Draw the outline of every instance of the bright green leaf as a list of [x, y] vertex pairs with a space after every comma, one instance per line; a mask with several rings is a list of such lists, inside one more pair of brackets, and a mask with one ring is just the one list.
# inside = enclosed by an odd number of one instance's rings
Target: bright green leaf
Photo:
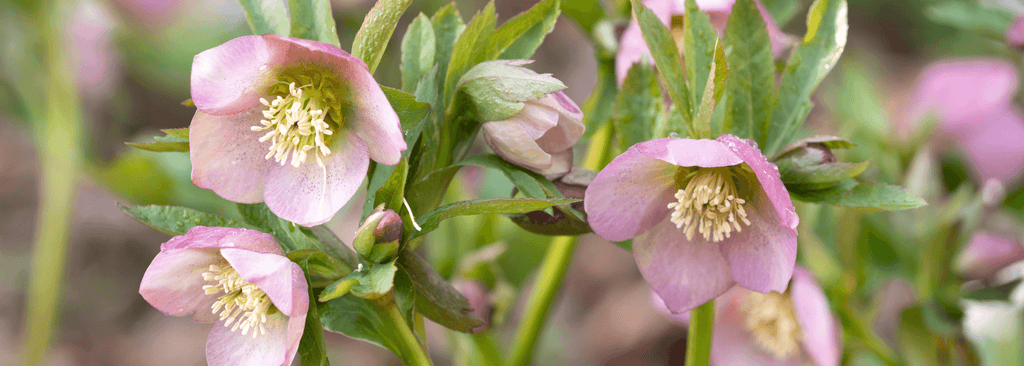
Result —
[[392, 107], [394, 109], [400, 120], [403, 130], [407, 130], [423, 120], [429, 113], [431, 106], [427, 103], [417, 101], [414, 95], [389, 87], [381, 86], [384, 93]]
[[290, 27], [290, 23], [284, 0], [238, 0], [245, 12], [247, 21], [254, 34], [259, 35], [270, 33], [285, 36], [289, 35]]
[[726, 131], [740, 137], [754, 139], [760, 146], [764, 145], [771, 116], [771, 108], [775, 87], [775, 69], [771, 45], [765, 24], [753, 0], [737, 0], [732, 9], [726, 29], [724, 41], [726, 47], [731, 47], [731, 52], [727, 60], [730, 70], [730, 76], [726, 85], [729, 95], [727, 100]]
[[527, 11], [516, 16], [501, 25], [495, 32], [487, 48], [486, 52], [479, 54], [478, 62], [487, 61], [497, 58], [504, 59], [529, 59], [544, 40], [545, 36], [553, 30], [556, 21], [560, 13], [559, 0], [542, 0]]
[[601, 1], [597, 0], [562, 0], [560, 8], [564, 15], [576, 22], [584, 32], [584, 34], [590, 34], [593, 30], [597, 22], [605, 17], [605, 12]]
[[409, 26], [403, 38], [401, 46], [402, 52], [402, 90], [409, 92], [415, 91], [416, 87], [430, 71], [435, 62], [436, 46], [435, 33], [429, 18], [421, 13]]
[[[385, 51], [399, 19], [412, 2], [412, 0], [378, 0], [372, 9], [368, 12], [354, 38], [351, 54], [365, 61], [370, 72], [374, 72]], [[331, 20], [331, 26], [335, 25]], [[428, 70], [430, 65], [425, 66]]]
[[354, 295], [366, 299], [375, 299], [380, 298], [389, 292], [392, 288], [394, 284], [394, 278], [397, 268], [394, 261], [385, 263], [378, 263], [363, 269], [360, 271], [356, 271], [326, 287], [319, 297], [319, 301], [324, 302], [340, 297], [350, 292]]
[[299, 38], [312, 40], [330, 44], [340, 48], [340, 43], [338, 39], [335, 23], [331, 9], [330, 0], [288, 0], [289, 4], [289, 11], [291, 19], [291, 25], [290, 36], [294, 38]]
[[474, 66], [473, 60], [476, 53], [483, 52], [495, 30], [496, 17], [493, 0], [475, 16], [466, 27], [454, 44], [444, 83], [444, 100], [450, 101], [455, 91], [455, 84], [467, 70]]
[[651, 10], [636, 0], [632, 0], [634, 17], [640, 27], [644, 39], [647, 44], [657, 68], [673, 102], [688, 124], [688, 134], [693, 134], [692, 117], [693, 113], [690, 101], [691, 96], [686, 85], [687, 76], [679, 59], [679, 52], [673, 37], [665, 26]]

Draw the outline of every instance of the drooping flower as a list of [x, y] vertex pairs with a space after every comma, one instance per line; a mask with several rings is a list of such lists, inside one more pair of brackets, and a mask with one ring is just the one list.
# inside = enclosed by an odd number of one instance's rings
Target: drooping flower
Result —
[[798, 217], [776, 169], [751, 142], [731, 135], [723, 135], [716, 140], [665, 138], [639, 143], [617, 157], [600, 172], [585, 192], [584, 206], [593, 231], [608, 241], [620, 241], [632, 238], [633, 252], [642, 275], [673, 312], [684, 312], [721, 295], [735, 284], [761, 293], [786, 291], [795, 263]]
[[194, 321], [215, 323], [207, 342], [207, 360], [210, 365], [290, 365], [295, 356], [304, 328], [308, 307], [308, 290], [306, 280], [300, 267], [288, 259], [272, 236], [258, 231], [232, 228], [197, 226], [161, 245], [161, 250], [147, 270], [142, 280], [139, 292], [147, 302], [165, 314], [176, 316], [191, 316]]
[[582, 121], [583, 115], [577, 105], [562, 92], [558, 91], [546, 95], [539, 99], [525, 102], [525, 107], [515, 116], [507, 120], [486, 122], [482, 126], [483, 135], [489, 146], [500, 156], [507, 161], [546, 176], [551, 179], [568, 173], [572, 166], [573, 155], [572, 149], [586, 131]]
[[396, 164], [406, 147], [397, 115], [362, 61], [329, 44], [268, 34], [239, 37], [195, 56], [192, 69], [191, 84], [192, 99], [198, 109], [190, 127], [190, 157], [193, 165], [192, 180], [198, 187], [211, 189], [223, 198], [240, 203], [265, 202], [272, 212], [289, 221], [308, 226], [325, 223], [349, 200], [365, 177], [369, 158], [383, 164]]
[[974, 234], [958, 257], [956, 263], [957, 271], [967, 278], [981, 280], [992, 278], [996, 272], [1013, 263], [1024, 260], [1024, 245], [1010, 237], [1006, 237], [985, 231], [981, 231]]

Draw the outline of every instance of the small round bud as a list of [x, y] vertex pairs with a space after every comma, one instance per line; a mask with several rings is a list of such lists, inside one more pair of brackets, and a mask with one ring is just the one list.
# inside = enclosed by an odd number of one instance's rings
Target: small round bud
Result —
[[397, 255], [403, 231], [403, 222], [400, 216], [392, 210], [386, 209], [381, 205], [374, 209], [357, 230], [353, 243], [354, 250], [369, 261], [376, 263], [388, 262]]

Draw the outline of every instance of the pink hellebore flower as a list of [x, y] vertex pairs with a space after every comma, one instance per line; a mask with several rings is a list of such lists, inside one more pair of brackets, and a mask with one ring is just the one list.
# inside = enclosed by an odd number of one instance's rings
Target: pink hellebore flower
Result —
[[[619, 42], [619, 49], [616, 55], [615, 63], [617, 80], [621, 84], [632, 65], [642, 61], [652, 63], [652, 57], [637, 22], [633, 19], [623, 33]], [[720, 34], [724, 32], [728, 18], [735, 0], [696, 0], [697, 6], [709, 15], [712, 25]], [[778, 58], [786, 48], [794, 42], [794, 37], [784, 34], [774, 19], [760, 1], [755, 1], [765, 23], [772, 46], [773, 55]], [[644, 5], [651, 9], [664, 25], [670, 26], [672, 16], [683, 15], [685, 11], [685, 0], [645, 0]]]
[[798, 217], [776, 169], [751, 142], [731, 135], [721, 135], [717, 140], [664, 138], [636, 144], [617, 157], [597, 175], [586, 191], [584, 206], [593, 231], [608, 241], [620, 241], [632, 238], [633, 252], [642, 275], [673, 312], [687, 311], [719, 296], [736, 284], [761, 293], [786, 291], [795, 263]]
[[993, 277], [996, 272], [1013, 263], [1024, 260], [1024, 245], [1010, 237], [1006, 237], [983, 231], [975, 234], [957, 258], [956, 266], [958, 271], [967, 279], [985, 280]]
[[193, 165], [192, 180], [198, 187], [211, 189], [223, 198], [240, 203], [264, 202], [278, 216], [301, 225], [310, 226], [325, 223], [350, 199], [363, 180], [368, 168], [368, 157], [382, 164], [397, 164], [406, 147], [397, 115], [362, 61], [329, 44], [268, 34], [239, 37], [195, 56], [191, 78], [192, 99], [198, 109], [190, 128], [190, 157]]
[[232, 228], [197, 226], [161, 245], [161, 250], [147, 269], [138, 292], [153, 306], [166, 314], [174, 316], [191, 316], [193, 320], [201, 322], [216, 322], [207, 340], [207, 360], [210, 365], [290, 365], [295, 356], [304, 328], [309, 302], [307, 283], [300, 267], [288, 259], [272, 236], [258, 231]]
[[1009, 46], [1019, 50], [1024, 50], [1024, 13], [1015, 18], [1007, 29], [1005, 35], [1005, 40]]
[[486, 122], [482, 125], [484, 138], [490, 147], [500, 156], [507, 161], [546, 176], [552, 179], [568, 173], [572, 166], [573, 155], [572, 149], [586, 131], [582, 121], [583, 115], [577, 105], [560, 91], [545, 96], [539, 99], [525, 102], [525, 107], [515, 116], [507, 120]]

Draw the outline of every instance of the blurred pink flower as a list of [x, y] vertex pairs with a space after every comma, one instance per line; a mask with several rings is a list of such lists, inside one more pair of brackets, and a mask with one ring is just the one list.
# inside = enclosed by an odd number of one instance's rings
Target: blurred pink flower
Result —
[[308, 308], [308, 292], [307, 283], [300, 267], [288, 259], [272, 236], [258, 231], [232, 228], [197, 226], [161, 245], [161, 250], [147, 270], [142, 280], [139, 292], [147, 302], [165, 314], [176, 316], [191, 316], [193, 320], [201, 322], [216, 322], [207, 340], [207, 362], [211, 365], [290, 365], [295, 356], [303, 331]]
[[620, 241], [632, 238], [633, 252], [642, 275], [673, 312], [684, 312], [719, 296], [735, 284], [761, 293], [786, 291], [795, 263], [798, 217], [776, 169], [751, 142], [731, 135], [723, 135], [716, 140], [665, 138], [636, 144], [617, 157], [597, 175], [586, 191], [584, 205], [593, 231], [608, 241]]
[[[628, 71], [634, 63], [645, 61], [651, 63], [652, 59], [649, 51], [638, 24], [633, 19], [623, 33], [619, 42], [619, 49], [616, 55], [615, 63], [617, 80], [621, 83], [625, 78]], [[711, 20], [712, 25], [720, 34], [724, 32], [728, 18], [735, 0], [696, 0], [698, 7], [708, 13]], [[759, 1], [755, 0], [766, 26], [772, 46], [774, 56], [779, 57], [785, 49], [794, 42], [794, 37], [783, 33], [774, 19], [766, 9]], [[683, 15], [685, 11], [685, 0], [645, 0], [644, 5], [651, 9], [664, 25], [670, 26], [671, 16]]]
[[898, 136], [907, 137], [926, 117], [938, 118], [937, 137], [942, 140], [956, 142], [965, 152], [980, 180], [997, 179], [1003, 181], [1015, 180], [1024, 168], [1024, 116], [1013, 102], [1019, 83], [1019, 76], [1014, 65], [999, 59], [967, 59], [940, 62], [930, 65], [921, 73], [910, 103], [900, 118], [896, 119], [894, 127]]
[[965, 278], [970, 279], [982, 280], [991, 278], [996, 272], [1013, 263], [1024, 260], [1024, 245], [1010, 237], [1006, 237], [983, 231], [978, 231], [971, 239], [959, 255], [956, 262], [956, 268]]
[[211, 189], [223, 198], [240, 203], [265, 202], [272, 212], [285, 219], [309, 227], [326, 222], [350, 199], [365, 177], [369, 157], [381, 164], [397, 164], [406, 147], [397, 115], [362, 61], [330, 44], [266, 34], [240, 37], [194, 56], [191, 79], [192, 99], [198, 110], [191, 123], [190, 136], [193, 183], [202, 188]]
[[1024, 14], [1023, 14], [1016, 17], [1011, 23], [1007, 29], [1005, 35], [1005, 40], [1009, 46], [1019, 50], [1024, 50]]
[[551, 180], [568, 173], [572, 166], [573, 155], [572, 149], [586, 131], [582, 121], [583, 115], [576, 104], [559, 90], [536, 100], [525, 102], [525, 107], [515, 116], [507, 120], [486, 122], [482, 126], [484, 138], [490, 147], [500, 156], [507, 161], [546, 176]]

